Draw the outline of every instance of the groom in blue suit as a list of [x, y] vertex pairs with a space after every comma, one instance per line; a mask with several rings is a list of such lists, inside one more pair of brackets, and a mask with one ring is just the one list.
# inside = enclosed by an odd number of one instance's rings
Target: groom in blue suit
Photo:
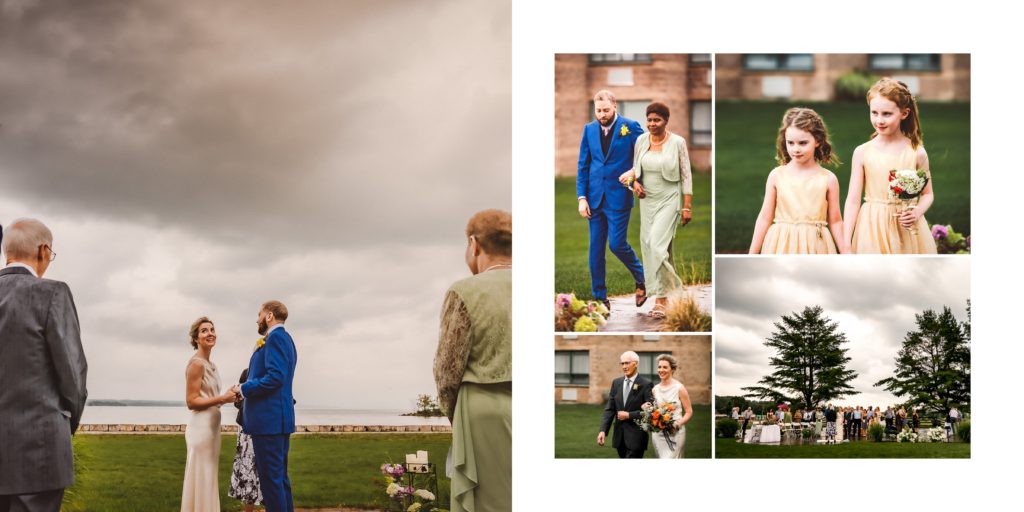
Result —
[[631, 273], [636, 284], [637, 305], [646, 299], [642, 264], [627, 241], [627, 232], [633, 201], [633, 192], [618, 181], [620, 175], [632, 168], [635, 142], [642, 132], [641, 125], [637, 122], [617, 115], [616, 97], [609, 91], [601, 90], [594, 95], [595, 120], [584, 127], [578, 162], [577, 189], [579, 214], [589, 220], [589, 261], [593, 297], [609, 306], [605, 281], [606, 267], [606, 244]]
[[280, 301], [268, 301], [261, 306], [257, 322], [259, 334], [263, 336], [251, 357], [247, 380], [238, 387], [243, 399], [243, 430], [252, 437], [256, 467], [263, 496], [263, 502], [267, 512], [293, 512], [293, 501], [287, 468], [290, 434], [295, 431], [295, 419], [292, 386], [297, 357], [295, 345], [291, 337], [283, 327], [288, 315], [287, 308]]

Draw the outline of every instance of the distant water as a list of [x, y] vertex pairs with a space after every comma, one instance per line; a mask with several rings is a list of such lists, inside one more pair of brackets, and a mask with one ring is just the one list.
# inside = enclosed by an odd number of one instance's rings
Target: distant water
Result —
[[[406, 411], [394, 410], [365, 410], [296, 408], [296, 423], [300, 425], [449, 425], [448, 419], [444, 417], [427, 418], [414, 416], [401, 416]], [[178, 407], [164, 406], [86, 406], [81, 423], [87, 424], [187, 424], [191, 413], [185, 406]], [[221, 425], [235, 425], [237, 409], [232, 406], [226, 406], [221, 409]]]

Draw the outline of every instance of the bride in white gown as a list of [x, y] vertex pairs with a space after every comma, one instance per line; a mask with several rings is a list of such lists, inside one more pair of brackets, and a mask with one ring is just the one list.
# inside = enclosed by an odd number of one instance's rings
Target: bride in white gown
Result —
[[211, 352], [216, 343], [217, 336], [213, 323], [206, 317], [201, 317], [193, 323], [190, 329], [191, 343], [196, 353], [189, 361], [186, 371], [186, 404], [192, 413], [185, 431], [187, 453], [181, 505], [181, 512], [220, 512], [218, 469], [221, 440], [220, 431], [221, 405], [233, 402], [236, 397], [232, 391], [220, 392], [221, 383], [217, 369], [210, 359]]
[[670, 403], [676, 404], [676, 410], [685, 412], [675, 423], [677, 429], [674, 435], [669, 435], [665, 432], [652, 432], [651, 437], [657, 458], [683, 458], [685, 438], [685, 425], [692, 419], [693, 411], [689, 395], [682, 383], [672, 377], [678, 366], [676, 358], [667, 354], [662, 354], [657, 357], [657, 373], [662, 381], [653, 387], [653, 396], [658, 406]]

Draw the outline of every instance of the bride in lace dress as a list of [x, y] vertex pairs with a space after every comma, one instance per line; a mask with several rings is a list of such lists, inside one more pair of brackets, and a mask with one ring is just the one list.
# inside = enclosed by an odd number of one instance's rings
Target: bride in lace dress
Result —
[[675, 421], [676, 431], [671, 435], [666, 431], [650, 433], [657, 458], [683, 458], [685, 438], [685, 425], [692, 419], [693, 411], [689, 395], [682, 383], [672, 377], [678, 366], [676, 358], [667, 354], [662, 354], [657, 357], [657, 373], [662, 381], [653, 387], [653, 396], [658, 406], [668, 403], [675, 403], [677, 411], [682, 411], [683, 415]]

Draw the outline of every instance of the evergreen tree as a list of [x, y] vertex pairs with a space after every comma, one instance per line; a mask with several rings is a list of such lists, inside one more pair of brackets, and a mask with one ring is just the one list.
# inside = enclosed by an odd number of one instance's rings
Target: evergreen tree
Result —
[[963, 323], [958, 322], [948, 307], [944, 307], [941, 314], [929, 309], [916, 316], [917, 330], [907, 333], [895, 360], [896, 370], [893, 376], [879, 381], [874, 386], [881, 386], [901, 398], [906, 398], [905, 406], [918, 407], [944, 415], [954, 405], [968, 406], [970, 399], [970, 303], [967, 307], [968, 319]]
[[775, 332], [765, 341], [765, 345], [774, 348], [778, 354], [769, 360], [774, 372], [761, 379], [758, 386], [742, 388], [750, 393], [744, 396], [764, 399], [769, 398], [779, 401], [790, 401], [802, 407], [814, 408], [826, 402], [858, 393], [849, 384], [857, 375], [855, 371], [845, 368], [850, 359], [842, 345], [848, 341], [844, 333], [838, 331], [838, 324], [823, 316], [823, 310], [818, 305], [788, 316], [783, 316], [781, 322], [775, 322]]

